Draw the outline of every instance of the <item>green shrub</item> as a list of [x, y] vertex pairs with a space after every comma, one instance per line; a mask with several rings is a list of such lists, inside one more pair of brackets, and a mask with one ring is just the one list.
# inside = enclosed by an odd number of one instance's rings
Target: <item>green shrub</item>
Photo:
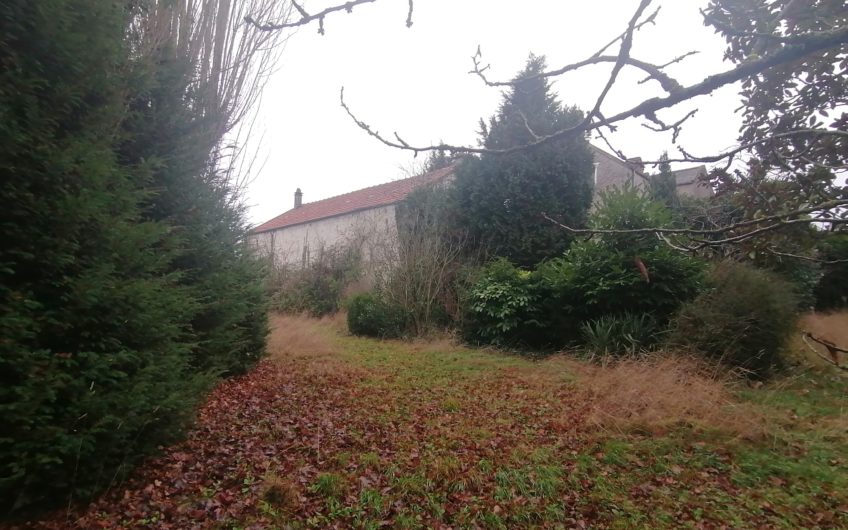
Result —
[[[563, 278], [559, 280], [558, 287], [562, 301], [577, 309], [573, 316], [582, 320], [597, 319], [604, 315], [628, 312], [653, 314], [660, 323], [664, 322], [685, 302], [694, 298], [702, 289], [704, 265], [701, 261], [664, 246], [645, 249], [637, 255], [600, 243], [591, 241], [574, 244], [559, 264], [553, 263], [547, 270], [558, 269]], [[640, 271], [639, 262], [644, 266], [647, 277]]]
[[657, 323], [654, 317], [649, 314], [636, 314], [627, 312], [615, 315], [606, 315], [591, 321], [584, 322], [581, 328], [585, 346], [594, 353], [620, 355], [633, 355], [655, 343], [658, 336], [657, 329]]
[[348, 312], [347, 321], [349, 330], [352, 334], [382, 338], [396, 338], [405, 334], [409, 323], [408, 314], [401, 308], [386, 302], [374, 293], [363, 293], [354, 296], [348, 300], [347, 305]]
[[831, 263], [822, 264], [822, 274], [814, 290], [816, 308], [820, 310], [838, 309], [848, 307], [848, 232], [828, 234], [819, 246], [820, 250], [820, 257], [824, 260]]
[[481, 344], [506, 345], [526, 345], [535, 343], [534, 335], [547, 325], [540, 320], [539, 297], [531, 280], [530, 273], [517, 268], [505, 259], [501, 258], [482, 268], [476, 281], [466, 294], [463, 334], [470, 342]]
[[728, 262], [717, 265], [712, 271], [708, 281], [710, 288], [682, 308], [674, 321], [670, 342], [674, 345], [694, 350], [728, 365], [745, 369], [754, 377], [764, 377], [782, 364], [780, 354], [782, 345], [794, 329], [797, 301], [792, 285], [773, 273], [756, 269], [748, 265]]
[[[565, 255], [562, 270], [567, 279], [571, 303], [581, 308], [583, 320], [592, 320], [608, 314], [622, 314], [626, 312], [652, 314], [661, 326], [685, 302], [694, 298], [702, 288], [703, 273], [705, 266], [703, 262], [673, 249], [661, 241], [652, 233], [642, 234], [602, 234], [590, 240], [575, 243]], [[599, 229], [632, 229], [666, 226], [671, 222], [671, 213], [664, 205], [652, 200], [641, 190], [628, 186], [601, 192], [598, 207], [590, 219], [592, 227]]]

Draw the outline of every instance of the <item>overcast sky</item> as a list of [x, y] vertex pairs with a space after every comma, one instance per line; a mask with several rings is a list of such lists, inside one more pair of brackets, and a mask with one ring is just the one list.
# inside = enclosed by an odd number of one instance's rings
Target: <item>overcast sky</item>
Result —
[[[357, 128], [339, 105], [339, 88], [344, 85], [347, 103], [359, 117], [388, 136], [396, 130], [408, 143], [423, 144], [443, 141], [454, 144], [474, 145], [479, 118], [493, 115], [501, 98], [499, 90], [485, 87], [477, 77], [468, 74], [474, 52], [479, 44], [493, 80], [507, 80], [522, 68], [530, 52], [546, 56], [551, 68], [584, 59], [622, 32], [639, 1], [633, 0], [415, 0], [414, 25], [406, 29], [407, 0], [382, 0], [357, 7], [352, 14], [335, 14], [326, 19], [326, 36], [317, 35], [317, 26], [307, 26], [290, 37], [277, 70], [266, 87], [251, 142], [261, 145], [258, 158], [265, 163], [256, 173], [247, 193], [251, 222], [259, 224], [291, 208], [296, 187], [303, 189], [305, 203], [401, 178], [416, 164], [411, 154], [384, 146]], [[662, 7], [655, 26], [647, 26], [636, 34], [632, 56], [660, 64], [693, 49], [701, 52], [667, 71], [686, 85], [731, 65], [722, 61], [724, 41], [703, 23], [698, 10], [706, 0], [669, 0], [654, 3]], [[678, 142], [695, 154], [714, 152], [734, 144], [741, 119], [733, 112], [740, 105], [736, 87], [727, 87], [659, 114], [673, 122], [694, 107], [700, 109], [696, 117], [688, 122]], [[609, 138], [629, 157], [656, 159], [665, 150], [675, 154], [670, 135], [651, 132], [633, 119]], [[562, 103], [592, 107], [612, 65], [603, 65], [561, 77], [553, 85]], [[646, 98], [663, 94], [656, 83], [638, 84], [640, 72], [626, 69], [601, 110], [606, 116], [630, 107]], [[305, 7], [314, 12], [338, 1], [312, 0]]]

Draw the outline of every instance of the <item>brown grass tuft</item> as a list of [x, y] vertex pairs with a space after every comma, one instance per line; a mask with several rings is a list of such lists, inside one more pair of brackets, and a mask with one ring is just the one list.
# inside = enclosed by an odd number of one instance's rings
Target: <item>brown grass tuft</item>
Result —
[[331, 355], [338, 352], [338, 348], [332, 338], [328, 336], [326, 329], [321, 320], [302, 315], [287, 315], [275, 314], [270, 317], [271, 333], [268, 343], [268, 351], [272, 357]]
[[299, 497], [297, 489], [293, 483], [274, 474], [269, 474], [263, 479], [261, 494], [262, 499], [274, 507], [287, 511], [295, 511], [299, 506]]
[[576, 373], [578, 391], [589, 403], [588, 421], [601, 428], [619, 431], [660, 433], [681, 425], [690, 425], [697, 428], [717, 430], [745, 437], [758, 437], [764, 433], [764, 422], [754, 406], [741, 403], [733, 397], [728, 387], [729, 375], [719, 373], [693, 358], [680, 355], [658, 354], [644, 359], [628, 359], [604, 366], [574, 361], [569, 363], [572, 371]]

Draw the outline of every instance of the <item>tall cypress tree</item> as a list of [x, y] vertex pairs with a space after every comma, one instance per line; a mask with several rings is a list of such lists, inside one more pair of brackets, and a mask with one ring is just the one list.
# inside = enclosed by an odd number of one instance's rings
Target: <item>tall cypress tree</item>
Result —
[[179, 283], [187, 288], [196, 302], [196, 311], [191, 318], [190, 327], [194, 340], [192, 363], [196, 369], [228, 374], [242, 372], [256, 361], [263, 350], [268, 327], [259, 265], [247, 250], [245, 238], [247, 226], [243, 209], [227, 177], [217, 166], [221, 138], [216, 132], [223, 117], [209, 111], [199, 112], [195, 99], [199, 92], [193, 89], [192, 63], [189, 57], [181, 56], [174, 50], [164, 46], [145, 64], [132, 91], [131, 114], [123, 125], [126, 139], [119, 150], [124, 159], [136, 163], [145, 162], [150, 168], [152, 194], [145, 210], [146, 217], [169, 224], [176, 247], [171, 269], [180, 274]]
[[654, 200], [662, 203], [666, 206], [673, 209], [680, 205], [680, 200], [678, 195], [676, 178], [670, 166], [668, 154], [669, 153], [665, 152], [660, 156], [659, 173], [650, 176], [649, 183], [649, 189], [650, 197]]
[[[476, 244], [486, 249], [490, 255], [503, 256], [522, 266], [531, 266], [546, 258], [559, 254], [567, 248], [570, 238], [560, 229], [542, 217], [543, 212], [571, 226], [583, 226], [592, 198], [592, 155], [585, 137], [579, 136], [505, 155], [487, 154], [466, 160], [458, 169], [455, 184], [457, 221]], [[516, 76], [514, 85], [504, 93], [498, 113], [486, 123], [481, 120], [480, 143], [489, 149], [504, 149], [531, 143], [535, 136], [542, 136], [578, 124], [585, 116], [579, 109], [562, 105], [553, 93], [547, 79], [539, 75], [545, 70], [545, 58], [531, 55], [523, 71]]]
[[67, 501], [70, 491], [82, 496], [108, 484], [138, 456], [176, 433], [209, 378], [190, 369], [191, 338], [186, 323], [196, 306], [170, 265], [175, 256], [168, 226], [145, 217], [143, 205], [151, 196], [149, 167], [125, 163], [117, 154], [126, 107], [128, 56], [124, 39], [129, 15], [123, 4], [105, 0], [10, 0], [0, 5], [0, 170], [4, 182], [0, 189], [0, 357], [0, 511], [54, 501]]
[[133, 23], [148, 4], [107, 0], [10, 0], [0, 3], [0, 237], [0, 494], [0, 514], [69, 502], [94, 493], [125, 473], [140, 456], [177, 436], [216, 374], [241, 372], [257, 359], [264, 344], [266, 324], [259, 271], [244, 247], [245, 219], [227, 179], [221, 176], [216, 163], [221, 127], [208, 127], [213, 117], [197, 105], [191, 83], [196, 71], [188, 58], [152, 54], [134, 43]]

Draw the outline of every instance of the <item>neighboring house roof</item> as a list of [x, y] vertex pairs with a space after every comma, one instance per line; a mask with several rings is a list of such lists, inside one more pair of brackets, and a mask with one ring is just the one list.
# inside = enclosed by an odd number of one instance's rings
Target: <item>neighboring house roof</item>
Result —
[[706, 166], [702, 165], [695, 167], [679, 170], [673, 172], [675, 176], [678, 189], [684, 193], [694, 197], [709, 197], [713, 195], [713, 190], [700, 179], [702, 176], [707, 174]]
[[[398, 203], [408, 196], [413, 190], [423, 185], [443, 181], [453, 173], [454, 165], [421, 175], [370, 187], [296, 207], [254, 228], [251, 233], [261, 233], [355, 212]], [[596, 185], [601, 189], [610, 185], [616, 185], [624, 182], [625, 174], [639, 176], [647, 182], [648, 177], [637, 161], [625, 161], [595, 146], [590, 144], [596, 161], [608, 169], [608, 174], [598, 175]], [[708, 197], [712, 195], [711, 189], [700, 184], [698, 177], [707, 172], [704, 165], [672, 172], [676, 177], [678, 189], [682, 192], [695, 197]], [[598, 154], [606, 160], [599, 161]]]
[[[601, 189], [611, 186], [623, 184], [630, 175], [640, 177], [646, 184], [651, 176], [645, 172], [640, 159], [624, 160], [590, 143], [599, 170], [596, 174], [596, 188]], [[677, 187], [680, 192], [693, 197], [709, 197], [713, 195], [712, 189], [700, 180], [701, 175], [707, 175], [707, 170], [705, 164], [694, 167], [672, 171], [675, 178]]]
[[421, 186], [442, 181], [452, 173], [454, 168], [450, 167], [445, 168], [409, 178], [394, 181], [358, 190], [345, 194], [306, 204], [292, 209], [254, 228], [250, 233], [260, 233], [319, 220], [363, 210], [394, 204], [406, 198], [412, 191]]

